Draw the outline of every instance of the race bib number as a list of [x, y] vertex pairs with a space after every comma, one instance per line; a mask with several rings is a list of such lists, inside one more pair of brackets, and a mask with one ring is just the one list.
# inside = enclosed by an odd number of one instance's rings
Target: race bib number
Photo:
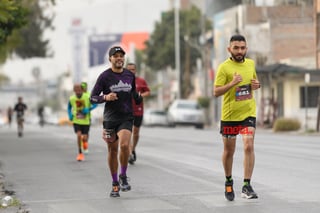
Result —
[[79, 112], [76, 114], [76, 118], [79, 119], [84, 119], [85, 117], [85, 115], [83, 113]]
[[236, 101], [240, 101], [250, 99], [252, 98], [251, 85], [252, 84], [250, 84], [246, 85], [240, 86], [236, 88], [236, 92], [235, 96]]

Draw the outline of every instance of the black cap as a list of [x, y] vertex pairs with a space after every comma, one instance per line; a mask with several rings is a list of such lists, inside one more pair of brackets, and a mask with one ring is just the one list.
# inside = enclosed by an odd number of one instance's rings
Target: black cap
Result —
[[122, 52], [125, 56], [125, 51], [119, 46], [116, 46], [112, 47], [109, 51], [109, 57], [113, 56], [115, 53], [120, 52]]

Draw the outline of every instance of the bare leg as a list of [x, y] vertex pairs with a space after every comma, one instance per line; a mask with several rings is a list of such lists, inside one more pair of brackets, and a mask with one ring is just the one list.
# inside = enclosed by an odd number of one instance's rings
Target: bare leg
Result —
[[225, 175], [226, 176], [230, 176], [232, 175], [233, 157], [235, 151], [236, 143], [236, 137], [229, 138], [225, 137], [223, 137], [224, 149], [222, 157], [222, 161], [224, 169]]
[[81, 146], [82, 138], [81, 131], [78, 131], [77, 134], [77, 141], [78, 149], [78, 153], [82, 153]]
[[134, 151], [135, 151], [135, 149], [138, 143], [139, 137], [140, 128], [135, 126], [133, 126], [132, 141], [131, 148], [131, 152]]
[[116, 141], [111, 143], [107, 143], [108, 147], [108, 164], [110, 171], [111, 175], [119, 173], [118, 172], [118, 148], [119, 142], [118, 140]]
[[130, 153], [130, 149], [129, 147], [131, 136], [131, 131], [124, 129], [123, 129], [118, 132], [118, 133], [120, 148], [120, 162], [121, 166], [126, 166], [128, 165], [128, 161]]
[[254, 140], [255, 128], [251, 127], [248, 127], [248, 132], [249, 130], [250, 134], [242, 135], [243, 139], [244, 149], [244, 159], [243, 163], [244, 167], [244, 179], [251, 179], [253, 172], [255, 161], [254, 144]]

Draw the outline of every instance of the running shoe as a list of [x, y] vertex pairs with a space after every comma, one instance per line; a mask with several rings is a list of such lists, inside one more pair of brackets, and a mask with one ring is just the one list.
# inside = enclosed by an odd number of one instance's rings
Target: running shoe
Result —
[[132, 154], [130, 155], [128, 160], [129, 164], [133, 165], [134, 163], [134, 158]]
[[110, 197], [120, 197], [120, 192], [119, 194], [120, 189], [119, 182], [113, 182], [112, 185], [112, 191], [110, 193]]
[[233, 201], [235, 196], [233, 188], [233, 180], [229, 181], [226, 181], [225, 184], [225, 198], [229, 201]]
[[119, 177], [120, 187], [122, 191], [127, 192], [125, 191], [130, 191], [131, 189], [131, 187], [128, 183], [128, 177], [125, 175], [121, 175], [120, 173]]
[[79, 153], [77, 157], [77, 161], [84, 161], [84, 157], [83, 153]]
[[88, 142], [83, 142], [82, 145], [83, 150], [84, 154], [88, 154], [89, 153], [88, 146]]
[[249, 199], [254, 199], [258, 198], [257, 194], [254, 191], [251, 185], [249, 183], [248, 185], [244, 185], [242, 189], [241, 197]]

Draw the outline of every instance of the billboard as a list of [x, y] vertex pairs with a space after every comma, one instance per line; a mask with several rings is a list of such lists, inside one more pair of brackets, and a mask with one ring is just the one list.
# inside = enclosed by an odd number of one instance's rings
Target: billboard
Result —
[[145, 47], [145, 43], [149, 38], [149, 33], [145, 32], [131, 32], [127, 33], [121, 33], [94, 35], [89, 36], [89, 67], [101, 65], [105, 63], [108, 59], [108, 50], [113, 46], [120, 46], [126, 51], [126, 55], [130, 55], [134, 58], [134, 51], [135, 49], [139, 50], [143, 50]]

